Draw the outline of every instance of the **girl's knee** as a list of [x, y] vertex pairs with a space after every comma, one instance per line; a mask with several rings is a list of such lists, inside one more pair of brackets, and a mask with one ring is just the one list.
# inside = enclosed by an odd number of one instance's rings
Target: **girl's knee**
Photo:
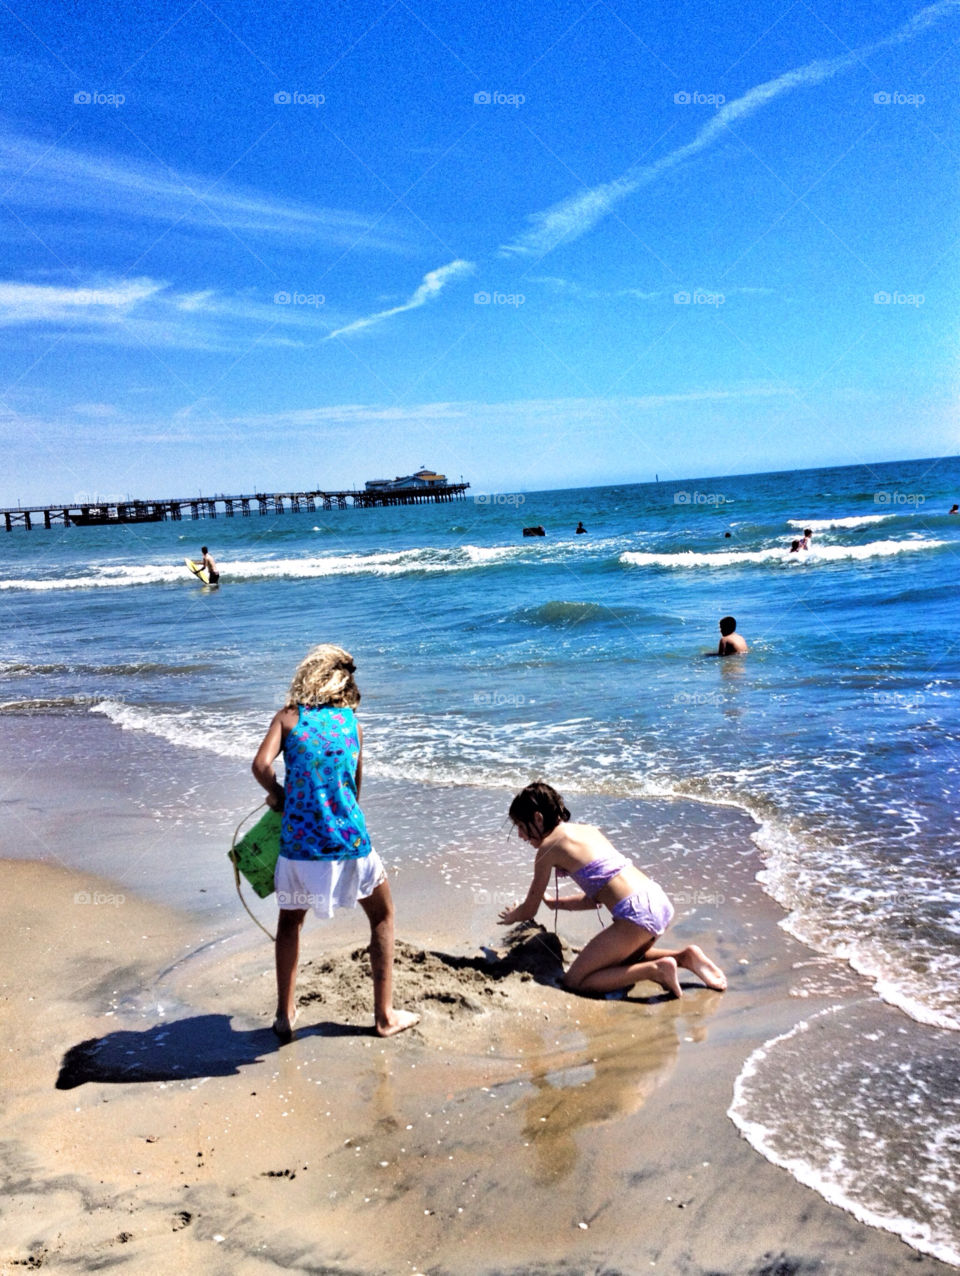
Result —
[[572, 968], [561, 976], [561, 981], [562, 986], [571, 991], [578, 991], [581, 987], [584, 976], [582, 976]]
[[368, 917], [371, 927], [393, 922], [395, 914], [393, 899], [386, 880], [374, 889], [370, 895], [360, 900], [361, 905]]

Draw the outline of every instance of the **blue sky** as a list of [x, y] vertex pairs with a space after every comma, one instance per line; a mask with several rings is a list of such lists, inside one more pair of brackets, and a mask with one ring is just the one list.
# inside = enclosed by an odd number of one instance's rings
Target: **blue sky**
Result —
[[500, 6], [397, 0], [322, 5], [193, 2], [65, 7], [15, 1], [1, 7], [0, 218], [0, 428], [5, 459], [0, 503], [353, 485], [430, 464], [483, 490], [514, 490], [791, 468], [956, 453], [960, 0], [934, 4], [748, 3], [733, 9], [705, 1], [660, 9], [632, 0], [565, 0]]

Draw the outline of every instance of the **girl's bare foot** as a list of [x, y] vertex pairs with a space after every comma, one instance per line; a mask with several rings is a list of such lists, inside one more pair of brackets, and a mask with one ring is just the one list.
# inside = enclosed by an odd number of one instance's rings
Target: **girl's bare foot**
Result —
[[693, 973], [709, 988], [718, 991], [724, 991], [727, 986], [727, 980], [722, 970], [704, 954], [703, 950], [695, 945], [690, 945], [683, 951], [680, 964]]
[[654, 973], [649, 977], [655, 982], [660, 984], [678, 998], [682, 997], [682, 989], [678, 979], [676, 959], [669, 957], [664, 957], [653, 961], [649, 964], [654, 968]]
[[282, 1044], [286, 1044], [293, 1040], [294, 1027], [299, 1016], [299, 1010], [294, 1012], [292, 1021], [285, 1015], [278, 1013], [275, 1018], [271, 1028]]
[[420, 1020], [419, 1014], [403, 1010], [392, 1010], [384, 1022], [375, 1023], [375, 1032], [378, 1036], [386, 1038], [396, 1035], [416, 1025]]

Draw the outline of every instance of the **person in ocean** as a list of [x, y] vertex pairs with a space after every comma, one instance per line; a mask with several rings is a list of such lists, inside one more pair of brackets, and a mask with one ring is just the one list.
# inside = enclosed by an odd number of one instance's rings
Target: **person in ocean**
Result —
[[801, 547], [801, 539], [793, 539], [790, 550], [791, 553], [796, 553], [800, 551]]
[[[267, 805], [283, 814], [280, 852], [274, 876], [279, 910], [276, 944], [277, 1010], [272, 1029], [283, 1042], [291, 1039], [296, 1018], [295, 991], [301, 930], [309, 907], [320, 917], [332, 918], [335, 907], [352, 908], [359, 902], [371, 924], [370, 961], [373, 976], [375, 1032], [386, 1038], [417, 1024], [419, 1015], [392, 1007], [395, 911], [384, 867], [369, 838], [359, 800], [362, 777], [362, 730], [354, 713], [360, 699], [352, 656], [337, 645], [325, 644], [313, 648], [296, 669], [283, 707], [274, 717], [253, 762], [253, 774], [267, 793]], [[273, 764], [282, 751], [285, 764], [285, 786], [278, 783]]]
[[800, 550], [809, 550], [813, 532], [811, 528], [808, 527], [803, 529], [803, 536], [800, 541]]
[[696, 944], [677, 949], [653, 947], [672, 921], [674, 909], [662, 888], [617, 851], [596, 826], [571, 823], [571, 816], [559, 792], [543, 782], [532, 783], [514, 797], [508, 812], [520, 838], [536, 850], [533, 878], [523, 903], [499, 913], [499, 921], [505, 925], [534, 919], [544, 896], [552, 871], [573, 877], [581, 889], [579, 894], [546, 901], [548, 908], [578, 910], [604, 906], [610, 911], [612, 923], [587, 943], [564, 975], [564, 985], [575, 992], [602, 993], [628, 988], [644, 980], [654, 981], [677, 997], [683, 996], [677, 970], [688, 969], [709, 988], [722, 992], [728, 983], [722, 971]]
[[208, 580], [211, 585], [219, 583], [220, 575], [213, 557], [209, 552], [208, 547], [204, 546], [201, 549], [202, 558], [201, 569], [208, 571]]
[[579, 535], [587, 533], [587, 529], [583, 525], [582, 521], [578, 521], [578, 524], [575, 530], [575, 534]]
[[719, 622], [720, 638], [716, 655], [720, 657], [737, 654], [744, 654], [748, 652], [748, 647], [746, 642], [740, 634], [736, 632], [736, 619], [732, 616], [724, 616]]

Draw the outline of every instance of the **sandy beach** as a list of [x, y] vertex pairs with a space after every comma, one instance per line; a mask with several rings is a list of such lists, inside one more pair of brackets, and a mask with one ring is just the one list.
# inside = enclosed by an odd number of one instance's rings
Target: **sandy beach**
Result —
[[[681, 1001], [641, 984], [624, 1000], [575, 998], [555, 985], [562, 955], [590, 935], [593, 916], [564, 914], [557, 937], [541, 926], [503, 932], [494, 922], [499, 899], [471, 882], [468, 847], [456, 866], [451, 846], [391, 872], [398, 906], [397, 1003], [420, 1010], [422, 1023], [384, 1043], [371, 1034], [369, 982], [361, 914], [342, 914], [332, 924], [307, 923], [300, 985], [301, 1020], [295, 1041], [281, 1048], [269, 1028], [273, 1005], [272, 948], [241, 911], [225, 869], [224, 843], [197, 856], [197, 830], [179, 809], [152, 814], [151, 847], [169, 864], [196, 863], [175, 908], [132, 890], [129, 879], [93, 877], [76, 866], [103, 854], [112, 835], [134, 861], [148, 828], [123, 809], [122, 776], [76, 821], [68, 857], [54, 855], [83, 767], [59, 766], [55, 811], [32, 801], [52, 774], [44, 767], [59, 737], [54, 718], [29, 724], [39, 761], [18, 783], [20, 821], [29, 806], [34, 858], [5, 863], [2, 1003], [5, 1097], [1, 1270], [99, 1271], [104, 1265], [142, 1273], [933, 1273], [954, 1270], [865, 1225], [768, 1162], [742, 1137], [726, 1112], [749, 1052], [824, 1007], [861, 1003], [869, 991], [842, 963], [816, 956], [778, 928], [781, 912], [753, 880], [760, 864], [749, 840], [749, 821], [726, 815], [723, 869], [677, 851], [661, 865], [678, 907], [675, 938], [704, 944], [731, 976], [727, 994], [705, 991], [689, 975]], [[406, 819], [419, 801], [446, 804], [451, 831], [462, 811], [482, 808], [499, 837], [505, 794], [409, 788]], [[607, 827], [630, 821], [646, 833], [673, 824], [676, 844], [691, 819], [722, 818], [686, 802], [665, 803], [645, 830], [643, 804], [608, 801]], [[405, 833], [393, 786], [370, 783], [366, 803], [384, 846]], [[249, 790], [225, 762], [223, 807], [243, 810]], [[877, 1020], [898, 1013], [875, 1002]]]

